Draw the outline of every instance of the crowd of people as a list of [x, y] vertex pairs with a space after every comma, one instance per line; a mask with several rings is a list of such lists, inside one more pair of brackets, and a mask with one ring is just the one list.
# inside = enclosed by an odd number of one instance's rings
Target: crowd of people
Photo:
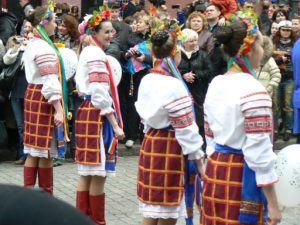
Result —
[[[177, 10], [177, 18], [171, 18], [164, 1], [152, 1], [153, 5], [148, 11], [140, 0], [131, 0], [126, 4], [115, 1], [110, 1], [91, 15], [80, 17], [78, 7], [64, 3], [54, 6], [33, 8], [28, 1], [20, 1], [24, 18], [19, 24], [20, 30], [15, 30], [18, 22], [11, 13], [2, 13], [8, 25], [12, 25], [1, 38], [0, 53], [0, 65], [3, 73], [14, 73], [11, 80], [0, 86], [1, 121], [6, 121], [7, 130], [12, 132], [14, 126], [10, 121], [15, 120], [18, 136], [18, 151], [16, 164], [24, 165], [24, 187], [34, 187], [38, 175], [39, 186], [49, 193], [53, 194], [53, 160], [57, 166], [65, 159], [65, 151], [57, 152], [58, 147], [68, 149], [68, 153], [78, 164], [79, 181], [77, 190], [76, 207], [89, 216], [98, 224], [105, 224], [105, 201], [104, 186], [106, 176], [114, 175], [117, 155], [116, 142], [132, 149], [135, 142], [141, 141], [138, 182], [138, 196], [140, 203], [140, 210], [144, 216], [143, 225], [163, 224], [175, 224], [179, 217], [192, 217], [192, 213], [185, 208], [190, 204], [190, 193], [185, 192], [184, 180], [198, 174], [204, 179], [201, 224], [214, 224], [217, 220], [221, 224], [235, 223], [259, 224], [263, 221], [261, 191], [268, 201], [270, 224], [276, 224], [281, 220], [273, 185], [278, 180], [274, 170], [275, 155], [271, 144], [281, 138], [287, 142], [294, 134], [300, 144], [299, 101], [299, 79], [293, 74], [297, 64], [292, 60], [294, 44], [300, 39], [300, 8], [291, 8], [288, 2], [265, 0], [259, 3], [246, 0], [242, 2], [213, 0], [209, 2], [196, 0], [187, 6], [173, 5]], [[67, 62], [59, 48], [70, 49], [68, 58], [76, 54], [72, 78], [66, 79]], [[257, 196], [247, 195], [246, 184], [242, 174], [247, 173], [250, 181], [263, 188], [255, 189]], [[119, 83], [111, 65], [110, 56], [119, 62], [122, 76]], [[205, 172], [201, 161], [205, 155], [209, 156]], [[195, 168], [193, 172], [183, 170], [188, 165]], [[240, 211], [232, 201], [240, 202], [242, 207]], [[56, 142], [61, 131], [65, 138]], [[222, 206], [218, 206], [217, 198], [222, 200]], [[257, 17], [252, 11], [260, 12]], [[191, 187], [192, 197], [195, 191]], [[229, 181], [236, 181], [235, 186]]]

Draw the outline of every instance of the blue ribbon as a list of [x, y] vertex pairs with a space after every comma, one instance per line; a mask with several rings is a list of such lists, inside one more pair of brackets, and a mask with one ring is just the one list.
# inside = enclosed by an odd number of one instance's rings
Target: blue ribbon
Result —
[[[267, 201], [265, 197], [261, 187], [258, 187], [256, 181], [255, 176], [255, 172], [251, 169], [250, 169], [245, 160], [244, 165], [243, 171], [242, 190], [242, 202], [253, 202], [258, 204], [263, 203], [265, 207], [265, 218], [267, 218]], [[241, 223], [254, 224], [258, 224], [259, 218], [259, 214], [253, 213], [240, 212], [239, 218], [239, 222]], [[234, 154], [243, 155], [243, 154], [242, 150], [235, 149], [228, 146], [224, 146], [222, 145], [216, 144], [215, 149], [216, 152], [227, 154]]]

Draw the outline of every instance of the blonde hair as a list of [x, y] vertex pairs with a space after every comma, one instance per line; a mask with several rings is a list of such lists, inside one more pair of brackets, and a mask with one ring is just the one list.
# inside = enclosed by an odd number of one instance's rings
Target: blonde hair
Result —
[[187, 28], [183, 30], [182, 29], [183, 40], [184, 42], [188, 42], [196, 39], [197, 41], [198, 37], [198, 33], [195, 31], [191, 29]]

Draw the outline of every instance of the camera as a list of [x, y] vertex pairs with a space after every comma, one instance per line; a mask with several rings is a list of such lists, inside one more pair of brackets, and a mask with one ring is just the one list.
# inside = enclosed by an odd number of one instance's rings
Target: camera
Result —
[[136, 51], [134, 55], [135, 57], [139, 57], [143, 54], [141, 52], [137, 51]]

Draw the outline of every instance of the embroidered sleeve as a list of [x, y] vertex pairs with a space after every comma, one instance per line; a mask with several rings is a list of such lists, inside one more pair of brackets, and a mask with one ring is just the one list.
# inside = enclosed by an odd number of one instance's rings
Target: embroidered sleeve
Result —
[[90, 83], [96, 82], [97, 83], [109, 83], [109, 77], [105, 62], [104, 62], [100, 60], [96, 60], [92, 61], [88, 61], [87, 63], [89, 80]]
[[271, 136], [273, 127], [272, 120], [272, 102], [267, 92], [263, 91], [254, 93], [241, 97], [240, 102], [241, 110], [243, 114], [244, 118], [244, 130], [246, 135], [246, 139], [245, 143], [243, 147], [243, 151], [245, 156], [245, 160], [250, 168], [255, 171], [257, 184], [258, 186], [262, 186], [272, 184], [278, 180], [274, 167], [276, 156], [272, 149], [273, 148], [271, 140]]
[[41, 77], [42, 75], [42, 80], [43, 86], [41, 91], [43, 95], [48, 101], [50, 103], [51, 103], [57, 100], [61, 99], [61, 85], [59, 81], [58, 74], [59, 76], [59, 68], [57, 55], [55, 53], [49, 52], [50, 53], [45, 53], [36, 55], [34, 59], [35, 62], [38, 68], [38, 70]]
[[101, 110], [100, 114], [103, 115], [109, 114], [114, 112], [112, 99], [110, 95], [109, 77], [107, 68], [105, 62], [100, 60], [91, 60], [87, 62], [88, 73], [89, 79], [89, 87], [91, 94], [91, 99], [93, 106]]
[[198, 159], [204, 156], [204, 154], [201, 149], [203, 142], [202, 138], [198, 132], [198, 128], [194, 120], [192, 108], [192, 99], [188, 96], [183, 96], [165, 105], [164, 107], [168, 112], [170, 121], [172, 126], [175, 130], [175, 136], [182, 148], [183, 154], [188, 155], [190, 160]]

